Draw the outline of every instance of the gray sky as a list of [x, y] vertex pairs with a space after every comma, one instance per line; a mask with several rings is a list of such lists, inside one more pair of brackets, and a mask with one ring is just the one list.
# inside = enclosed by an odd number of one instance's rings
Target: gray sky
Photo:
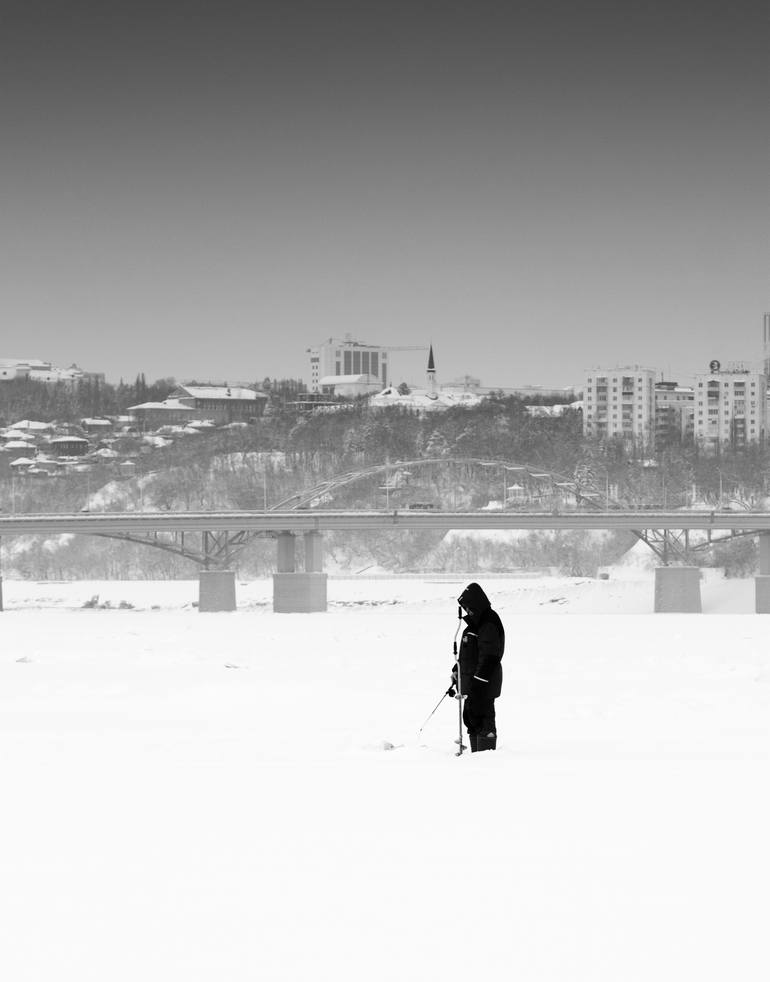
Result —
[[[760, 362], [762, 312], [770, 309], [768, 210], [770, 20], [760, 4], [736, 2], [429, 2], [278, 2], [93, 3], [3, 0], [0, 14], [0, 357], [35, 357], [107, 372], [108, 379], [167, 376], [237, 380], [307, 375], [305, 348], [333, 334], [381, 344], [434, 344], [439, 380], [470, 372], [491, 385], [570, 385], [592, 364], [641, 363], [683, 378], [714, 359]], [[414, 377], [424, 358], [401, 356], [394, 368]]]

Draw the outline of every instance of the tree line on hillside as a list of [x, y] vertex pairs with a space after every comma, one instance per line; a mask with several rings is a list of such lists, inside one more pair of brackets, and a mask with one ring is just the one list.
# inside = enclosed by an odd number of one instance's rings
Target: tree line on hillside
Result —
[[130, 406], [147, 401], [163, 401], [177, 384], [173, 378], [160, 379], [148, 384], [144, 375], [140, 373], [132, 384], [121, 380], [117, 385], [88, 378], [72, 383], [58, 382], [53, 384], [27, 379], [12, 379], [0, 383], [0, 426], [8, 426], [22, 419], [32, 419], [43, 422], [76, 422], [83, 418], [124, 415]]
[[[75, 423], [84, 418], [117, 416], [126, 414], [129, 407], [146, 402], [162, 402], [177, 387], [175, 378], [164, 378], [148, 383], [144, 373], [139, 373], [133, 382], [126, 382], [122, 379], [116, 384], [86, 378], [75, 382], [58, 382], [53, 384], [27, 379], [12, 379], [0, 382], [0, 427], [10, 425], [22, 419], [32, 419], [45, 422]], [[302, 396], [307, 389], [300, 379], [271, 379], [267, 377], [260, 382], [255, 382], [251, 387], [268, 393], [271, 407], [278, 407]], [[189, 384], [211, 384], [203, 381]]]

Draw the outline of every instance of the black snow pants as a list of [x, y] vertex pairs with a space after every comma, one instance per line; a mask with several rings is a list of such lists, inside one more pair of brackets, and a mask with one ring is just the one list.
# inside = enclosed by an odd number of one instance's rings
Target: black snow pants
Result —
[[472, 751], [496, 749], [496, 736], [495, 699], [471, 694], [466, 698], [463, 709], [463, 721], [466, 726]]

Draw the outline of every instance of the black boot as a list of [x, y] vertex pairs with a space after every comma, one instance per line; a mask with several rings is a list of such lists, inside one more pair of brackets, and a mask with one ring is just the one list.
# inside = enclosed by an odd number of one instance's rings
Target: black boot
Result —
[[476, 740], [476, 745], [475, 749], [479, 751], [493, 750], [496, 749], [496, 733], [490, 732], [491, 733], [477, 735]]
[[471, 752], [476, 752], [478, 748], [477, 744], [478, 738], [476, 734], [469, 733], [468, 736]]

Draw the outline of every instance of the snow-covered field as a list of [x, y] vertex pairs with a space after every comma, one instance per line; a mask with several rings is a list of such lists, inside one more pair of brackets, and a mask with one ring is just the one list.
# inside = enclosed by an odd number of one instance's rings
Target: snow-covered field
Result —
[[454, 599], [467, 580], [330, 580], [328, 614], [276, 615], [270, 611], [270, 582], [239, 584], [237, 613], [198, 614], [195, 583], [5, 583], [0, 628], [0, 976], [9, 982], [317, 980], [592, 980], [761, 980], [770, 975], [766, 927], [770, 906], [770, 681], [766, 618], [753, 614], [753, 582], [708, 577], [703, 584], [704, 615], [651, 615], [653, 590], [649, 575], [607, 580], [481, 578], [509, 632], [497, 752], [453, 757], [457, 704], [446, 700], [418, 739], [418, 730], [446, 687], [457, 617]]

